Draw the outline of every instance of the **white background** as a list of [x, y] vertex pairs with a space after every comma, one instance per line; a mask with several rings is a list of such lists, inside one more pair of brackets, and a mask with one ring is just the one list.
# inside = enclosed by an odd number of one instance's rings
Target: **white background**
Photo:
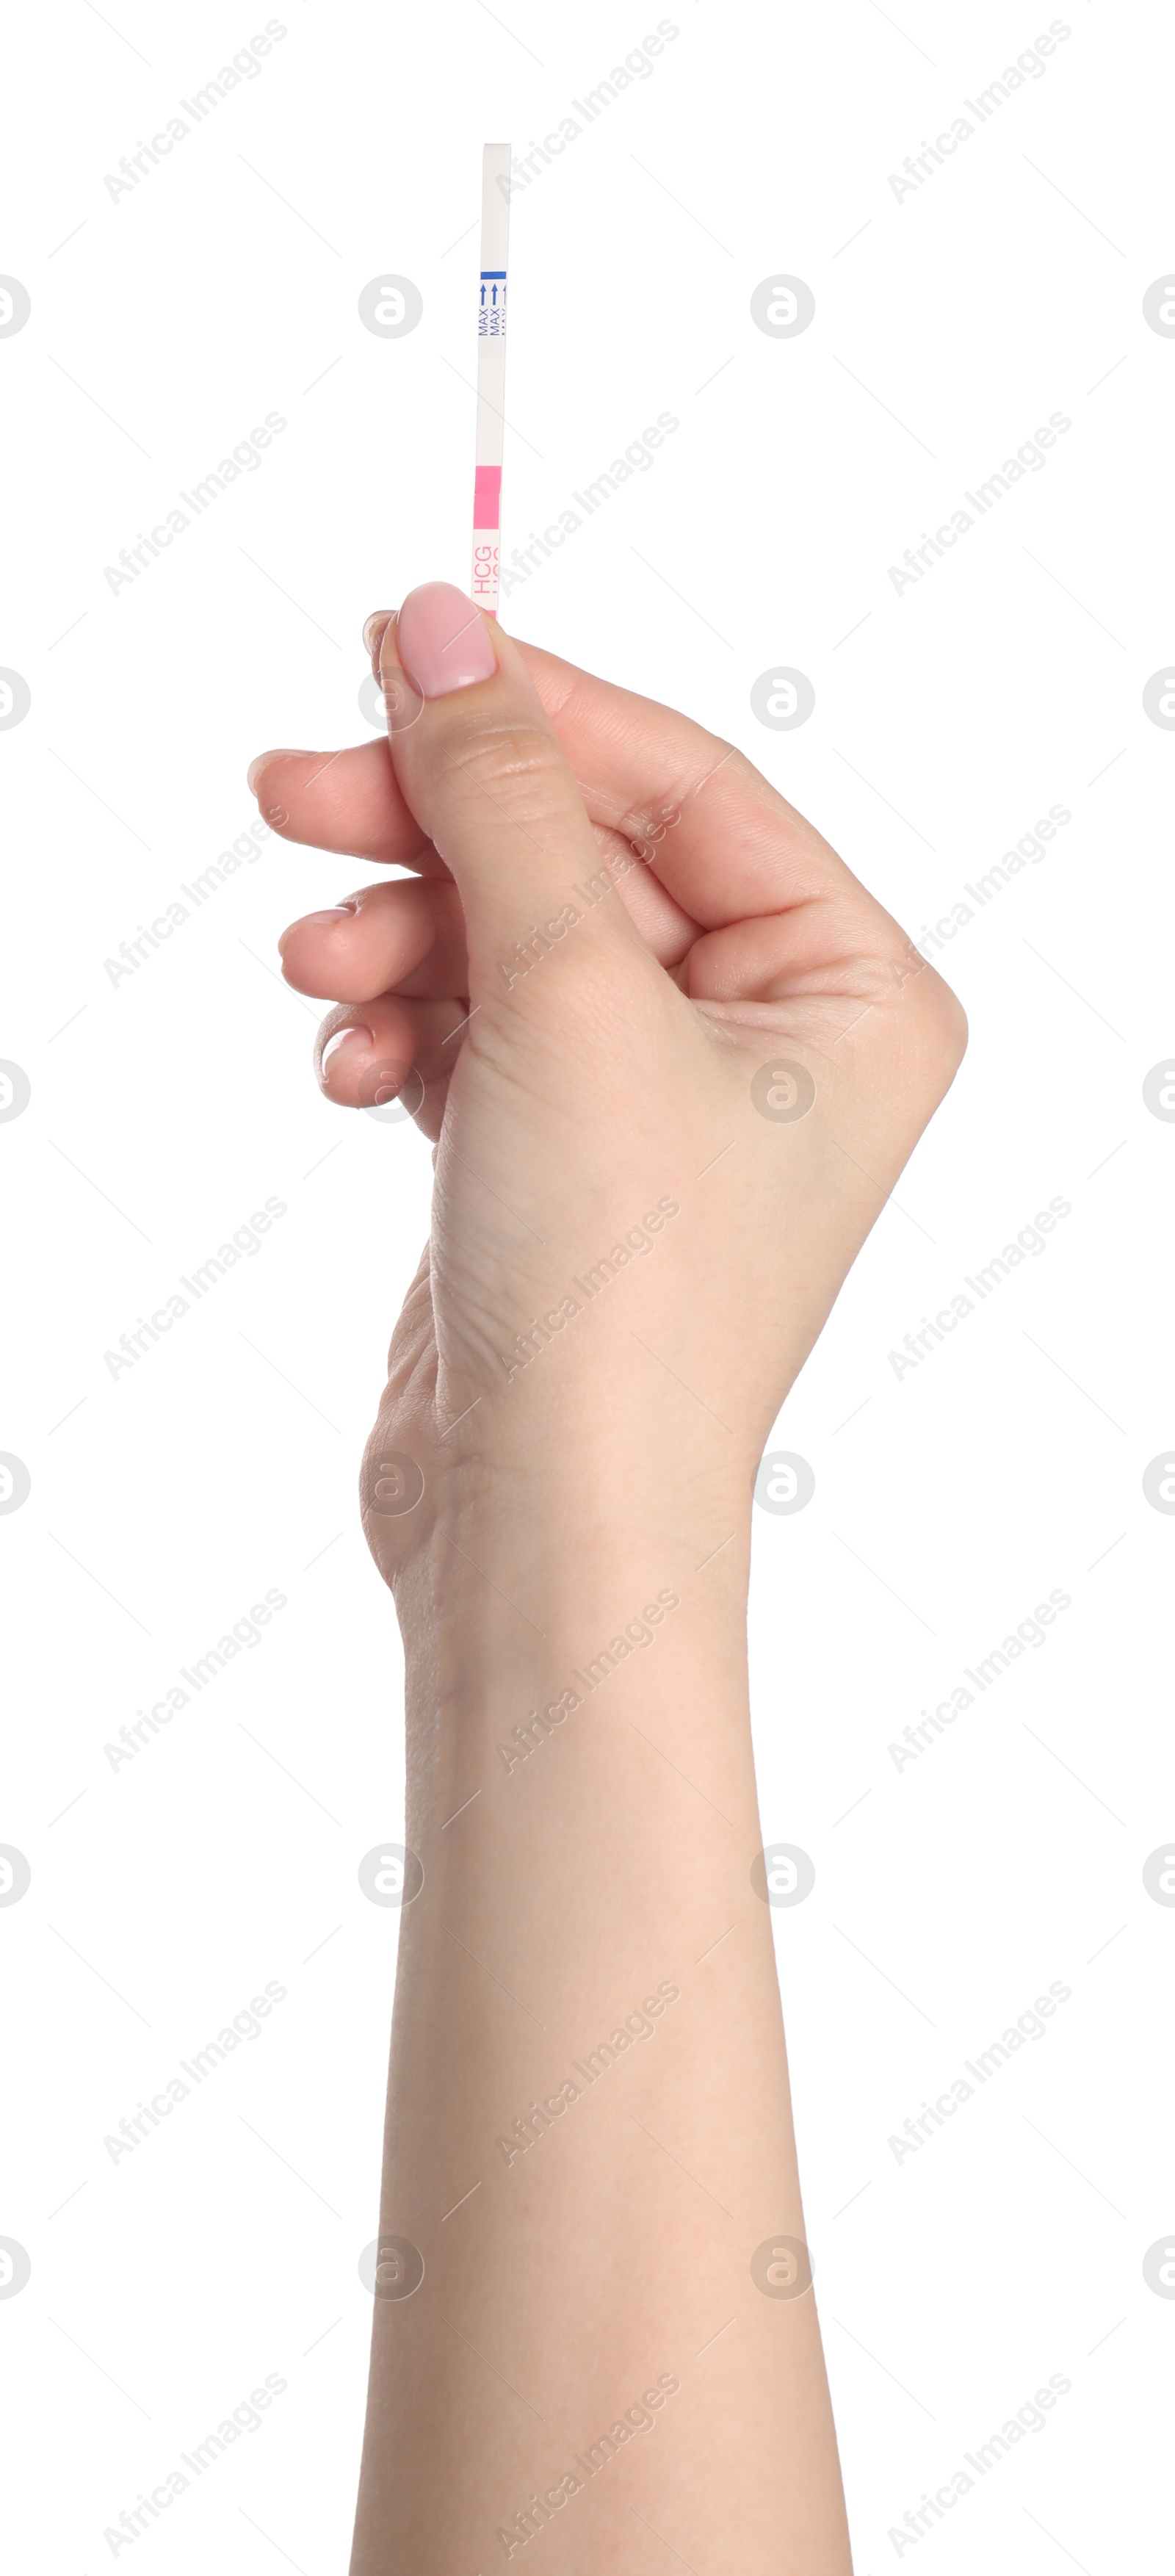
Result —
[[[1171, 341], [1146, 325], [1141, 298], [1175, 254], [1168, 209], [1172, 32], [1157, 10], [1068, 0], [1068, 40], [922, 186], [898, 199], [886, 182], [1050, 23], [1016, 4], [728, 8], [677, 0], [675, 39], [513, 203], [505, 549], [547, 523], [664, 409], [679, 430], [506, 605], [514, 630], [696, 715], [756, 759], [916, 935], [1058, 802], [1072, 820], [957, 936], [942, 961], [972, 1019], [963, 1074], [879, 1223], [774, 1434], [814, 1466], [816, 1497], [795, 1519], [757, 1513], [752, 1656], [764, 1832], [811, 1852], [815, 1891], [776, 1919], [806, 2196], [859, 2570], [1110, 2570], [1155, 2564], [1166, 2519], [1157, 2458], [1175, 2309], [1143, 2281], [1144, 2253], [1175, 2224], [1165, 2054], [1175, 1916], [1144, 1892], [1142, 1865], [1174, 1825], [1160, 1622], [1175, 1525], [1143, 1497], [1142, 1472], [1171, 1437], [1169, 1179], [1175, 1129], [1143, 1105], [1143, 1077], [1172, 1053], [1169, 732], [1146, 718], [1141, 691], [1171, 652]], [[0, 1532], [9, 1578], [5, 1839], [29, 1857], [30, 1892], [2, 1912], [8, 2083], [0, 2228], [31, 2255], [29, 2286], [2, 2304], [11, 2566], [93, 2576], [114, 2558], [103, 2532], [269, 2373], [287, 2392], [130, 2550], [164, 2574], [346, 2565], [371, 2318], [356, 2261], [373, 2234], [396, 1917], [359, 1892], [358, 1859], [401, 1818], [400, 1653], [392, 1612], [361, 1542], [353, 1488], [389, 1328], [427, 1227], [430, 1151], [414, 1129], [331, 1110], [308, 1069], [314, 1011], [275, 978], [277, 932], [364, 872], [272, 841], [117, 985], [104, 964], [255, 818], [243, 771], [257, 749], [363, 739], [361, 619], [426, 577], [467, 581], [480, 145], [543, 136], [658, 23], [623, 7], [412, 10], [289, 0], [265, 64], [117, 201], [102, 181], [265, 24], [234, 7], [66, 6], [9, 33], [6, 270], [29, 289], [32, 318], [1, 344], [12, 552], [0, 652], [33, 701], [0, 743], [14, 849], [0, 1053], [28, 1071], [31, 1105], [0, 1131], [10, 1219], [3, 1447], [28, 1463], [32, 1494]], [[102, 2141], [270, 1980], [288, 1989], [264, 2029], [117, 2165]], [[1055, 1980], [1071, 1999], [939, 2135], [899, 2164], [887, 2141]], [[949, 1732], [900, 1772], [887, 1748], [1055, 1588], [1072, 1606]], [[117, 1771], [103, 1748], [271, 1587], [287, 1598], [261, 1639]], [[116, 1380], [102, 1357], [271, 1195], [288, 1211], [249, 1257]], [[1055, 1196], [1072, 1212], [944, 1344], [899, 1380], [887, 1356]], [[1057, 411], [1072, 426], [949, 555], [899, 594], [888, 569]], [[169, 550], [114, 593], [103, 572], [272, 410], [288, 426]], [[1073, 2384], [1049, 2417], [909, 2550], [886, 2535], [1055, 2373]], [[363, 329], [356, 300], [384, 264], [420, 287], [423, 320], [399, 341]], [[757, 722], [749, 691], [774, 661], [810, 675], [816, 710], [793, 734]], [[749, 298], [775, 272], [808, 281], [816, 319], [790, 341], [755, 328]]]

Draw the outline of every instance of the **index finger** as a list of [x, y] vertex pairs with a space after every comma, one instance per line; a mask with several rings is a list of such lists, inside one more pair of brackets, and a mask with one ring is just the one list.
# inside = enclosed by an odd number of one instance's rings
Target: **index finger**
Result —
[[[850, 872], [814, 827], [778, 794], [741, 752], [685, 715], [591, 674], [539, 647], [519, 641], [518, 648], [574, 772], [590, 817], [628, 838], [677, 904], [699, 925], [712, 928], [858, 890]], [[266, 820], [282, 837], [383, 864], [399, 864], [422, 874], [449, 874], [405, 802], [385, 740], [333, 753], [271, 752], [253, 762], [249, 776]]]
[[518, 647], [572, 767], [592, 820], [610, 825], [635, 843], [676, 903], [698, 923], [710, 928], [793, 908], [831, 894], [859, 891], [851, 873], [815, 828], [786, 801], [736, 747], [673, 709], [586, 672], [537, 646], [521, 643]]
[[422, 874], [449, 874], [407, 805], [395, 775], [387, 739], [333, 752], [276, 750], [258, 755], [249, 765], [246, 783], [257, 798], [262, 819], [283, 839], [384, 864], [399, 864]]

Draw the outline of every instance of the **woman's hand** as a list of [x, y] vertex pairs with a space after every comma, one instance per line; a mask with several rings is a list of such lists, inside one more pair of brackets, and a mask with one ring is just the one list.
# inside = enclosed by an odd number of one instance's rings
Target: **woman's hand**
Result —
[[[253, 771], [264, 815], [292, 837], [413, 870], [285, 933], [284, 972], [300, 990], [336, 998], [318, 1044], [327, 1095], [352, 1106], [404, 1089], [438, 1147], [431, 1241], [398, 1326], [363, 1483], [367, 1535], [395, 1593], [405, 1641], [406, 1839], [421, 1871], [400, 1935], [381, 2225], [390, 2252], [419, 2260], [417, 2295], [377, 2297], [353, 2571], [489, 2566], [544, 2531], [560, 2576], [649, 2565], [649, 2540], [702, 2570], [737, 2563], [747, 2576], [849, 2576], [849, 2548], [806, 2248], [752, 1762], [745, 1641], [752, 1474], [778, 1406], [963, 1049], [963, 1018], [947, 989], [830, 850], [735, 751], [679, 717], [512, 642], [447, 585], [429, 585], [375, 627], [390, 741], [334, 755], [273, 753]], [[648, 2407], [673, 2396], [656, 2440], [612, 2460]]]
[[[642, 1489], [652, 1424], [659, 1478], [743, 1493], [783, 1398], [914, 1144], [954, 1075], [966, 1040], [963, 1013], [950, 991], [818, 834], [732, 747], [686, 719], [509, 638], [448, 584], [428, 584], [364, 630], [390, 710], [389, 740], [335, 754], [271, 752], [249, 773], [264, 814], [285, 837], [414, 871], [296, 922], [280, 941], [285, 977], [301, 992], [334, 999], [315, 1051], [323, 1091], [346, 1107], [404, 1094], [438, 1149], [431, 1241], [393, 1340], [388, 1384], [365, 1468], [365, 1520], [377, 1559], [390, 1575], [472, 1460], [501, 1478], [526, 1459], [531, 1492], [558, 1493], [559, 1461], [607, 1443], [617, 1471]], [[416, 1462], [431, 1498], [422, 1511], [382, 1513], [374, 1490], [391, 1455]]]

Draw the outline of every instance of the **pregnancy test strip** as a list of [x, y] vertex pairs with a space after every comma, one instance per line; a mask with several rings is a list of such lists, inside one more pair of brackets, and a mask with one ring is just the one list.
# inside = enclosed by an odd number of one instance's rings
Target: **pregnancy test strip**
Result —
[[506, 301], [511, 145], [490, 143], [483, 150], [481, 245], [478, 315], [478, 347], [473, 558], [471, 593], [474, 601], [495, 618], [498, 613], [501, 480], [502, 476], [506, 340]]

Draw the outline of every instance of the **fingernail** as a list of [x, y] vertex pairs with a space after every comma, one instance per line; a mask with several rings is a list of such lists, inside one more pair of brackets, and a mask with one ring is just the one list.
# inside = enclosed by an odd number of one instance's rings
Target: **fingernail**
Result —
[[398, 652], [403, 667], [427, 701], [494, 676], [497, 666], [493, 644], [470, 599], [451, 583], [426, 583], [410, 593], [399, 613]]
[[372, 613], [365, 621], [362, 632], [362, 641], [369, 654], [373, 649], [377, 634], [382, 635], [394, 613], [393, 611], [378, 611]]
[[335, 1032], [328, 1041], [323, 1051], [321, 1062], [322, 1071], [324, 1075], [330, 1064], [345, 1053], [372, 1049], [374, 1045], [374, 1034], [368, 1026], [357, 1024], [348, 1024]]
[[247, 785], [250, 791], [256, 794], [258, 781], [268, 764], [279, 758], [299, 756], [281, 749], [271, 749], [253, 759], [247, 769]]

